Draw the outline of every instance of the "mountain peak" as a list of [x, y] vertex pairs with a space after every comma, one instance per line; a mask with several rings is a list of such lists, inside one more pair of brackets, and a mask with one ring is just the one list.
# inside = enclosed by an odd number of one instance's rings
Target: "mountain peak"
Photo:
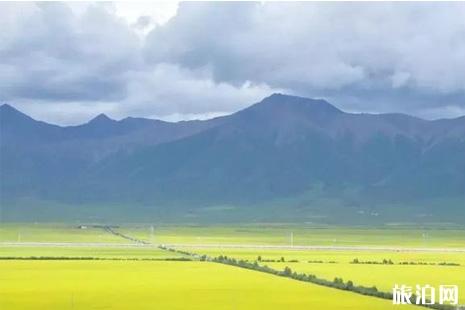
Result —
[[292, 95], [290, 95], [279, 93], [275, 93], [265, 98], [260, 102], [262, 103], [278, 105], [297, 106], [297, 105], [302, 106], [312, 107], [319, 110], [323, 110], [327, 112], [332, 112], [341, 113], [343, 112], [323, 99], [314, 99]]
[[8, 121], [17, 122], [21, 120], [32, 120], [32, 118], [18, 110], [12, 106], [8, 104], [4, 104], [0, 105], [0, 115], [2, 119], [2, 122]]
[[270, 96], [265, 98], [260, 102], [242, 111], [240, 114], [242, 114], [251, 112], [255, 114], [266, 115], [267, 118], [276, 120], [281, 119], [297, 118], [299, 119], [306, 118], [318, 121], [324, 121], [336, 115], [345, 113], [322, 99], [311, 99], [297, 96], [281, 94], [282, 93], [275, 93]]
[[23, 114], [23, 113], [16, 109], [12, 106], [6, 103], [1, 105], [0, 106], [0, 111], [2, 114], [5, 113], [14, 113]]
[[270, 103], [293, 104], [315, 104], [324, 105], [330, 107], [335, 110], [341, 112], [343, 112], [325, 100], [323, 99], [316, 99], [303, 97], [292, 95], [288, 95], [280, 93], [275, 93], [263, 99], [262, 102]]
[[89, 124], [92, 123], [110, 123], [117, 122], [106, 115], [107, 114], [102, 113], [96, 116], [96, 117], [92, 119], [88, 122]]

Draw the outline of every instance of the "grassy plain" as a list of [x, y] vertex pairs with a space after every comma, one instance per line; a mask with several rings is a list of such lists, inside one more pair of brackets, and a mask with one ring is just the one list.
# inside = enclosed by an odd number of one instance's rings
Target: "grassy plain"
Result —
[[153, 247], [143, 247], [139, 246], [129, 247], [95, 247], [97, 246], [87, 247], [80, 246], [78, 247], [65, 247], [43, 246], [38, 247], [20, 246], [0, 246], [0, 257], [24, 257], [69, 257], [92, 258], [107, 258], [130, 259], [160, 259], [185, 257], [185, 255], [166, 251]]
[[[362, 285], [368, 287], [375, 286], [380, 290], [390, 292], [395, 284], [403, 284], [411, 286], [428, 284], [436, 287], [449, 284], [457, 285], [461, 288], [465, 288], [465, 253], [450, 253], [442, 252], [436, 253], [414, 252], [379, 251], [374, 252], [362, 251], [333, 251], [319, 250], [313, 251], [291, 250], [259, 249], [242, 249], [220, 248], [216, 249], [194, 248], [181, 248], [186, 250], [215, 257], [220, 255], [254, 261], [260, 256], [261, 260], [279, 260], [284, 257], [285, 262], [261, 262], [260, 265], [267, 265], [277, 270], [283, 270], [286, 266], [297, 272], [302, 272], [308, 274], [313, 274], [320, 278], [331, 280], [337, 277], [341, 278], [345, 281], [351, 280], [356, 285]], [[393, 261], [394, 265], [372, 264], [354, 264], [350, 263], [356, 258], [362, 262], [374, 261], [380, 263], [385, 259]], [[459, 295], [459, 302], [465, 305], [465, 293]], [[444, 262], [457, 264], [460, 266], [443, 266], [439, 264]], [[398, 265], [402, 262], [412, 262], [419, 265]], [[288, 262], [296, 259], [299, 262]]]
[[78, 224], [46, 224], [24, 223], [0, 223], [0, 242], [80, 242], [113, 243], [128, 243], [127, 240], [111, 235], [99, 228], [78, 229]]
[[[201, 262], [95, 261], [1, 261], [0, 266], [0, 309], [18, 310], [33, 309], [63, 310], [68, 309], [213, 309], [317, 309], [323, 307], [327, 309], [392, 309], [392, 302], [359, 295], [238, 268], [213, 263]], [[403, 309], [414, 309], [414, 307], [403, 307]]]
[[[25, 309], [185, 309], [188, 304], [190, 309], [281, 309], [286, 307], [299, 309], [394, 309], [391, 302], [248, 270], [206, 262], [130, 261], [0, 260], [0, 309], [16, 310]], [[384, 291], [391, 291], [394, 284], [429, 284], [435, 286], [442, 284], [455, 284], [465, 288], [465, 253], [447, 252], [447, 248], [465, 248], [465, 231], [457, 229], [429, 229], [389, 227], [377, 228], [365, 228], [311, 227], [291, 225], [261, 225], [211, 226], [182, 226], [134, 225], [119, 227], [118, 232], [158, 244], [251, 245], [291, 245], [291, 232], [294, 245], [396, 247], [434, 248], [437, 252], [274, 249], [258, 248], [235, 248], [216, 246], [212, 248], [176, 247], [191, 252], [213, 256], [225, 255], [254, 262], [260, 255], [262, 260], [279, 260], [282, 256], [286, 262], [261, 262], [280, 271], [288, 266], [297, 271], [315, 275], [319, 278], [331, 280], [337, 277], [353, 281], [356, 285], [375, 286]], [[73, 224], [0, 224], [0, 257], [29, 257], [33, 256], [150, 259], [181, 258], [182, 254], [164, 251], [153, 246], [127, 245], [130, 241], [111, 234], [99, 228], [79, 229]], [[395, 265], [350, 264], [356, 258], [361, 262], [391, 260]], [[25, 245], [21, 242], [61, 242], [72, 243], [65, 245]], [[397, 265], [401, 262], [411, 262], [436, 265]], [[461, 266], [438, 266], [443, 262], [459, 264]], [[465, 303], [465, 294], [460, 293], [460, 302]]]
[[[404, 284], [415, 288], [415, 284], [424, 285], [428, 284], [437, 288], [441, 285], [448, 285], [446, 284], [458, 285], [461, 289], [465, 288], [465, 266], [434, 266], [412, 265], [379, 265], [357, 264], [358, 265], [344, 263], [334, 264], [290, 263], [266, 263], [267, 265], [276, 269], [281, 270], [286, 266], [290, 267], [294, 271], [317, 275], [319, 278], [330, 279], [337, 277], [342, 278], [346, 281], [351, 280], [356, 285], [361, 285], [369, 287], [376, 286], [379, 290], [387, 292], [391, 291], [395, 284]], [[465, 304], [465, 297], [463, 293], [458, 295], [460, 303]]]
[[[465, 230], [456, 228], [448, 229], [439, 227], [431, 229], [427, 228], [396, 226], [385, 226], [373, 228], [359, 227], [338, 227], [318, 225], [260, 224], [218, 226], [214, 225], [185, 225], [181, 226], [173, 225], [123, 225], [118, 231], [149, 242], [168, 244], [238, 244], [261, 245], [291, 245], [291, 241], [296, 245], [375, 246], [461, 248], [465, 248]], [[128, 243], [127, 240], [108, 234], [99, 228], [77, 229], [77, 224], [0, 223], [0, 242], [79, 242]]]
[[385, 226], [376, 228], [344, 227], [274, 224], [241, 225], [237, 226], [161, 226], [154, 225], [153, 234], [149, 226], [141, 226], [123, 227], [121, 231], [144, 240], [168, 244], [243, 244], [266, 245], [288, 245], [292, 243], [296, 245], [323, 245], [346, 246], [385, 246], [408, 247], [437, 247], [441, 248], [450, 247], [465, 248], [465, 230], [457, 228], [453, 229], [437, 228], [431, 229], [415, 227], [391, 226]]
[[[390, 292], [395, 284], [403, 284], [411, 286], [428, 284], [437, 288], [441, 285], [453, 284], [465, 288], [465, 253], [448, 253], [444, 252], [436, 253], [382, 251], [378, 252], [358, 251], [317, 251], [261, 249], [235, 249], [227, 248], [209, 249], [181, 248], [186, 250], [215, 257], [220, 255], [254, 261], [260, 256], [261, 260], [279, 260], [284, 257], [285, 262], [263, 262], [259, 264], [268, 266], [278, 270], [283, 270], [286, 266], [299, 273], [313, 274], [320, 278], [331, 280], [336, 277], [341, 278], [345, 281], [351, 280], [356, 285], [362, 285], [367, 287], [376, 286], [379, 290]], [[374, 264], [354, 264], [350, 263], [356, 258], [362, 262], [374, 261], [380, 263], [385, 259], [393, 261], [394, 265]], [[465, 305], [465, 296], [462, 292], [459, 296], [459, 302]], [[443, 266], [439, 264], [444, 262], [457, 264], [460, 266]], [[402, 262], [412, 262], [419, 265], [398, 265]], [[293, 260], [298, 260], [298, 262], [288, 262]]]
[[256, 260], [260, 255], [263, 260], [279, 260], [282, 256], [286, 261], [293, 260], [297, 260], [300, 262], [317, 261], [342, 263], [348, 264], [357, 258], [360, 261], [372, 261], [381, 262], [385, 259], [390, 259], [395, 263], [407, 262], [424, 263], [435, 263], [450, 262], [459, 264], [465, 266], [465, 253], [461, 252], [419, 252], [379, 251], [365, 251], [331, 250], [298, 250], [266, 249], [252, 248], [254, 249], [232, 248], [205, 248], [183, 247], [178, 248], [193, 252], [205, 254], [211, 256], [216, 256], [223, 255], [252, 261]]

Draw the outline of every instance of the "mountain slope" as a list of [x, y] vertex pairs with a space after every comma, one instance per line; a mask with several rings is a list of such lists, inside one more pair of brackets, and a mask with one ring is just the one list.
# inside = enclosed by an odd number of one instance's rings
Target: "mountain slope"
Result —
[[[128, 118], [118, 122], [102, 115], [82, 126], [60, 127], [35, 121], [7, 107], [1, 109], [2, 135], [9, 136], [1, 142], [1, 192], [6, 201], [14, 201], [26, 197], [69, 204], [115, 204], [139, 207], [148, 212], [163, 210], [180, 214], [195, 213], [207, 206], [232, 205], [243, 211], [243, 218], [260, 211], [255, 206], [277, 206], [277, 213], [301, 210], [305, 215], [314, 214], [316, 209], [322, 214], [356, 212], [376, 208], [376, 213], [394, 213], [394, 205], [402, 211], [415, 207], [415, 214], [448, 213], [456, 221], [456, 214], [464, 214], [465, 198], [465, 117], [448, 120], [428, 121], [401, 114], [357, 114], [345, 113], [325, 101], [275, 94], [235, 114], [207, 121], [171, 123], [153, 120]], [[442, 207], [431, 207], [438, 201], [455, 201]]]
[[[458, 137], [455, 125], [451, 131], [435, 129], [435, 123], [403, 115], [361, 115], [344, 113], [325, 102], [280, 95], [274, 95], [251, 107], [228, 117], [222, 124], [193, 136], [155, 147], [143, 149], [129, 156], [115, 157], [94, 174], [94, 186], [105, 184], [113, 186], [120, 195], [117, 199], [123, 199], [125, 191], [142, 200], [182, 198], [187, 201], [194, 199], [205, 202], [215, 199], [219, 201], [253, 203], [258, 201], [295, 195], [304, 192], [316, 184], [324, 184], [328, 191], [343, 191], [349, 188], [359, 188], [365, 195], [374, 198], [385, 199], [395, 193], [397, 198], [413, 199], [433, 196], [462, 195], [465, 183], [461, 177], [465, 174], [460, 168], [463, 163], [463, 140], [450, 138], [451, 132]], [[441, 170], [445, 177], [450, 176], [447, 186], [440, 187], [434, 186], [437, 173], [429, 177], [423, 174]], [[449, 154], [455, 156], [455, 161], [438, 161], [439, 155]], [[121, 182], [109, 182], [119, 175], [127, 175]], [[458, 168], [458, 170], [445, 169], [446, 165]], [[102, 178], [108, 181], [99, 182]]]
[[99, 164], [107, 157], [116, 153], [129, 154], [138, 148], [167, 142], [197, 133], [221, 122], [221, 118], [205, 121], [198, 121], [174, 123], [138, 118], [127, 118], [120, 121], [113, 120], [102, 114], [85, 124], [77, 126], [62, 127], [35, 120], [8, 105], [1, 105], [0, 110], [0, 141], [1, 191], [2, 197], [15, 200], [18, 196], [51, 199], [63, 198], [63, 188], [78, 178], [86, 171]]

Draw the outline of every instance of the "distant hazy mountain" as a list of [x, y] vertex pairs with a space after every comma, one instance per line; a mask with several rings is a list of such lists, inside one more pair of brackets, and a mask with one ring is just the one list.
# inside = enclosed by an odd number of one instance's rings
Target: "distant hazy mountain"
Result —
[[248, 108], [228, 116], [210, 120], [173, 123], [137, 118], [127, 118], [117, 122], [102, 114], [81, 126], [61, 127], [36, 121], [7, 105], [0, 106], [1, 136], [0, 148], [1, 160], [0, 185], [2, 204], [9, 206], [7, 213], [14, 218], [18, 217], [15, 210], [24, 210], [24, 205], [39, 202], [39, 206], [57, 202], [62, 206], [82, 206], [88, 214], [98, 214], [102, 205], [123, 217], [136, 214], [141, 218], [148, 214], [160, 216], [170, 214], [197, 218], [229, 216], [252, 220], [289, 218], [302, 220], [320, 218], [329, 221], [338, 214], [351, 219], [367, 221], [380, 217], [386, 220], [437, 221], [465, 219], [465, 117], [446, 120], [428, 121], [401, 114], [347, 114], [325, 101], [275, 94]]

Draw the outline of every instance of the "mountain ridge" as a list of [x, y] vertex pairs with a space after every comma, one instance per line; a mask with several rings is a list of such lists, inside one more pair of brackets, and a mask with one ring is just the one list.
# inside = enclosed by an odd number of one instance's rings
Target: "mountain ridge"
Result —
[[[281, 93], [274, 93], [269, 96], [256, 103], [236, 112], [230, 114], [225, 116], [230, 116], [253, 107], [265, 104], [272, 103], [270, 104], [282, 103], [281, 99], [292, 99], [289, 101], [296, 103], [300, 100], [313, 103], [313, 104], [318, 103], [325, 106], [329, 109], [331, 109], [336, 112], [354, 115], [386, 116], [403, 117], [413, 118], [419, 120], [427, 122], [432, 122], [456, 120], [465, 121], [465, 115], [449, 118], [429, 119], [425, 119], [407, 114], [395, 112], [383, 113], [365, 113], [367, 112], [352, 113], [343, 111], [323, 99], [315, 99], [292, 95], [289, 95]], [[222, 117], [216, 117], [204, 120], [183, 120], [174, 122], [166, 121], [160, 119], [143, 117], [127, 116], [119, 120], [113, 119], [104, 113], [99, 113], [87, 121], [76, 125], [58, 125], [33, 118], [8, 103], [2, 103], [0, 106], [0, 113], [4, 113], [4, 110], [7, 110], [16, 112], [26, 116], [36, 121], [45, 123], [61, 127], [71, 127], [80, 126], [101, 118], [114, 121], [119, 122], [129, 119], [156, 121], [175, 124], [177, 123], [190, 122], [198, 122], [207, 121]]]
[[[432, 121], [401, 114], [361, 114], [344, 112], [325, 101], [278, 94], [274, 94], [253, 105], [230, 115], [203, 121], [167, 122], [149, 119], [128, 117], [118, 121], [101, 114], [83, 125], [61, 127], [30, 119], [31, 125], [3, 122], [4, 112], [0, 113], [2, 137], [7, 136], [0, 144], [1, 159], [0, 192], [4, 201], [14, 204], [25, 199], [57, 202], [67, 204], [101, 205], [114, 204], [143, 207], [146, 212], [194, 214], [199, 217], [204, 206], [235, 205], [244, 218], [248, 218], [247, 209], [255, 217], [258, 210], [285, 203], [275, 210], [278, 219], [285, 211], [305, 217], [316, 213], [348, 213], [350, 219], [358, 209], [374, 209], [385, 216], [394, 212], [393, 205], [415, 207], [418, 214], [438, 214], [445, 210], [456, 215], [465, 199], [465, 117]], [[432, 207], [435, 202], [454, 200], [450, 206]], [[24, 131], [22, 127], [36, 126], [40, 123], [41, 130]], [[396, 207], [403, 216], [406, 208]], [[104, 212], [97, 207], [93, 212]], [[0, 111], [11, 109], [2, 107]]]

